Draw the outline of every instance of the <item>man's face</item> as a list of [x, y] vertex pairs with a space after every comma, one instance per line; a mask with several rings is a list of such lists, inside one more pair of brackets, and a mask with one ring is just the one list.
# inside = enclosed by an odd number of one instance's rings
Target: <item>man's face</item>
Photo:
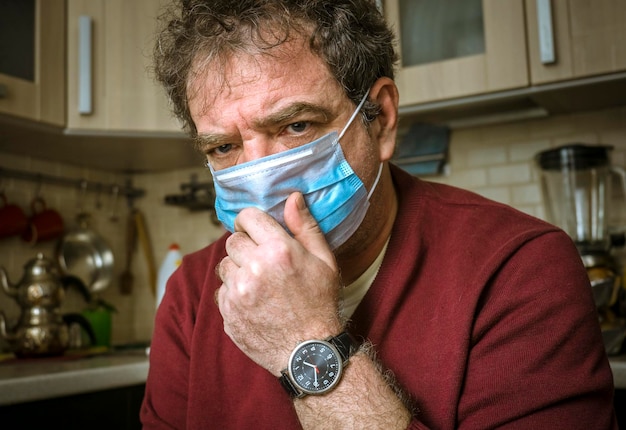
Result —
[[[283, 45], [269, 55], [239, 55], [231, 58], [223, 70], [210, 65], [197, 74], [189, 84], [190, 111], [198, 132], [198, 139], [201, 149], [214, 169], [218, 170], [253, 160], [308, 143], [332, 131], [342, 131], [356, 106], [347, 97], [320, 58], [312, 54], [303, 42], [295, 41]], [[342, 140], [342, 145], [346, 158], [357, 174], [369, 186], [378, 164], [366, 130], [357, 117]]]
[[[198, 69], [188, 84], [189, 104], [190, 112], [197, 129], [199, 145], [213, 169], [218, 170], [260, 158], [308, 143], [332, 131], [340, 132], [346, 125], [356, 106], [347, 96], [321, 59], [310, 52], [306, 44], [300, 41], [282, 45], [270, 55], [239, 55], [231, 57], [225, 68], [219, 68], [212, 64]], [[379, 142], [371, 137], [358, 116], [346, 131], [340, 142], [347, 161], [369, 191], [373, 186], [380, 164]], [[357, 232], [335, 252], [337, 257], [359, 255], [381, 233], [381, 227], [393, 213], [388, 205], [375, 195], [367, 215]]]

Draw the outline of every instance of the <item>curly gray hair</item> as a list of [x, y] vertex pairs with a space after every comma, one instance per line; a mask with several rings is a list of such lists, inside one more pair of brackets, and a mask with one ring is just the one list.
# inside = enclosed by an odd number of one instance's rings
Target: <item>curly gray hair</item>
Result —
[[[160, 18], [163, 26], [154, 49], [154, 69], [157, 79], [164, 87], [173, 105], [173, 111], [193, 137], [197, 132], [189, 111], [188, 102], [188, 88], [189, 78], [200, 57], [204, 62], [219, 61], [225, 62], [230, 56], [243, 52], [252, 53], [267, 52], [295, 36], [308, 38], [311, 51], [325, 61], [334, 77], [351, 100], [357, 104], [374, 82], [381, 77], [393, 78], [397, 55], [394, 46], [394, 34], [388, 27], [373, 0], [176, 0]], [[364, 119], [369, 122], [378, 114], [378, 106], [368, 102], [363, 109]]]

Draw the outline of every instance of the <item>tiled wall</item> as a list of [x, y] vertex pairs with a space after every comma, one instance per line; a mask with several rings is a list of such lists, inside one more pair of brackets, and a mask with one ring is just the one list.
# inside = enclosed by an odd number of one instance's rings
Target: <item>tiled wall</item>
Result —
[[[537, 173], [533, 158], [537, 153], [546, 149], [573, 143], [614, 145], [611, 157], [614, 165], [626, 168], [626, 107], [593, 112], [566, 115], [505, 124], [455, 130], [451, 134], [448, 175], [429, 179], [472, 190], [487, 197], [513, 206], [525, 212], [540, 218], [545, 218]], [[615, 205], [618, 209], [614, 214], [617, 221], [625, 217], [621, 203], [616, 201]], [[615, 195], [623, 200], [624, 196], [616, 186]]]
[[[544, 215], [533, 158], [536, 153], [544, 149], [573, 142], [610, 144], [616, 146], [612, 156], [615, 165], [626, 166], [626, 108], [616, 108], [597, 112], [562, 116], [505, 124], [454, 130], [451, 137], [448, 171], [446, 175], [429, 179], [465, 188], [515, 207], [540, 218]], [[145, 215], [158, 268], [171, 242], [179, 243], [183, 253], [190, 253], [212, 242], [224, 231], [213, 224], [208, 212], [191, 212], [184, 208], [164, 205], [164, 195], [180, 192], [179, 184], [189, 182], [191, 174], [197, 173], [200, 182], [210, 179], [206, 169], [200, 168], [174, 172], [138, 175], [133, 176], [133, 186], [147, 190], [146, 196], [136, 201], [136, 206]], [[120, 311], [114, 318], [113, 343], [149, 340], [152, 331], [154, 312], [154, 297], [148, 283], [148, 272], [144, 253], [140, 248], [134, 253], [133, 270], [135, 280], [132, 295], [121, 295], [117, 279], [123, 268], [125, 255], [124, 242], [125, 220], [128, 209], [125, 202], [118, 202], [116, 223], [110, 220], [113, 204], [111, 196], [101, 196], [101, 208], [96, 208], [96, 196], [91, 193], [82, 203], [93, 212], [95, 229], [109, 241], [117, 258], [115, 283], [102, 292], [102, 297], [114, 304]], [[0, 153], [0, 166], [67, 177], [80, 178], [109, 183], [124, 183], [126, 176], [100, 172]], [[55, 244], [51, 243], [29, 247], [16, 238], [0, 240], [0, 264], [6, 268], [11, 280], [16, 283], [22, 275], [22, 266], [39, 251], [52, 258]], [[60, 210], [70, 227], [81, 199], [79, 190], [43, 184], [41, 191], [49, 206]], [[4, 189], [10, 201], [27, 208], [36, 191], [36, 183], [12, 179], [2, 179], [0, 189]], [[15, 318], [19, 310], [12, 299], [0, 292], [0, 307], [10, 318]], [[63, 309], [68, 311], [79, 310], [83, 305], [79, 298], [70, 294]], [[621, 211], [616, 218], [626, 218]], [[624, 205], [615, 205], [622, 210]]]
[[[180, 184], [189, 183], [192, 174], [196, 174], [199, 182], [210, 182], [210, 172], [205, 168], [199, 168], [159, 174], [139, 175], [135, 177], [135, 185], [148, 191], [146, 196], [139, 201], [137, 207], [144, 213], [150, 232], [156, 262], [157, 270], [165, 256], [169, 247], [173, 243], [178, 243], [183, 254], [191, 253], [213, 242], [225, 232], [222, 226], [214, 224], [208, 211], [191, 211], [187, 208], [163, 204], [165, 195], [181, 193]], [[135, 316], [134, 320], [136, 335], [141, 339], [149, 339], [152, 331], [154, 312], [154, 297], [148, 288], [140, 288], [136, 296], [133, 311]], [[143, 280], [147, 279], [148, 273], [145, 256], [139, 251], [134, 266], [138, 277]]]

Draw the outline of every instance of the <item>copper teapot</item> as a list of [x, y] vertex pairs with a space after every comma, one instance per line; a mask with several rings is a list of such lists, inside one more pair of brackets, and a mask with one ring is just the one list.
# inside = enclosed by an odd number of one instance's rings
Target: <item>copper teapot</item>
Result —
[[20, 358], [39, 357], [62, 355], [69, 348], [69, 323], [77, 323], [92, 337], [93, 332], [86, 319], [79, 314], [60, 314], [60, 307], [65, 295], [65, 288], [71, 285], [77, 288], [88, 301], [88, 290], [79, 278], [72, 276], [61, 276], [57, 268], [52, 261], [40, 253], [25, 264], [23, 277], [17, 285], [13, 285], [9, 282], [5, 269], [0, 267], [0, 283], [5, 293], [16, 300], [21, 310], [20, 316], [16, 328], [10, 331], [7, 328], [7, 322], [4, 314], [0, 311], [0, 337], [8, 341], [15, 355]]

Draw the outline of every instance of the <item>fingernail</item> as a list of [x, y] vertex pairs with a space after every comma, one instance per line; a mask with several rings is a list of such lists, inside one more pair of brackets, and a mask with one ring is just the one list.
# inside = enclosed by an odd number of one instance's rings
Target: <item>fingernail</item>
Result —
[[300, 193], [299, 193], [296, 200], [297, 209], [301, 211], [306, 209], [306, 205], [302, 194]]

